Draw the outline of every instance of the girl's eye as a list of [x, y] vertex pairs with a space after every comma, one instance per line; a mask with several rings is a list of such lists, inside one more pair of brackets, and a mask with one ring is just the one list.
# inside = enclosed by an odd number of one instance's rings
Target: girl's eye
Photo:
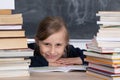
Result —
[[58, 44], [55, 46], [61, 46], [63, 44]]
[[44, 45], [49, 45], [49, 43], [44, 43]]

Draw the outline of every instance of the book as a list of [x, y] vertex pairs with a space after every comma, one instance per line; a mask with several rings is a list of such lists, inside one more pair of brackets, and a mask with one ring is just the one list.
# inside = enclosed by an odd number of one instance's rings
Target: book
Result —
[[116, 33], [112, 32], [111, 33], [107, 32], [109, 33], [97, 33], [97, 38], [116, 38], [120, 37], [120, 35], [114, 35], [116, 34], [120, 34], [120, 32], [114, 32]]
[[92, 72], [96, 73], [107, 76], [112, 77], [120, 77], [120, 74], [118, 73], [111, 73], [104, 71], [93, 68], [89, 67], [88, 66], [87, 70]]
[[100, 12], [96, 13], [96, 16], [106, 16], [104, 17], [108, 16], [106, 17], [112, 17], [110, 16], [114, 17], [112, 16], [116, 17], [120, 17], [120, 11], [98, 11]]
[[0, 49], [15, 49], [24, 48], [28, 48], [27, 43], [27, 38], [25, 37], [2, 37], [0, 38], [0, 42], [1, 46], [0, 44]]
[[[102, 43], [102, 44], [105, 44], [108, 45], [108, 46], [111, 45], [113, 47], [113, 45], [115, 45], [115, 44], [119, 44], [120, 40], [119, 37], [120, 37], [120, 35], [117, 35], [117, 34], [120, 34], [120, 25], [117, 26], [117, 25], [114, 25], [114, 26], [107, 26], [103, 28], [100, 28], [96, 36], [97, 43]], [[107, 43], [106, 43], [107, 42]], [[113, 44], [112, 43], [113, 43]], [[112, 44], [112, 45], [111, 45]]]
[[25, 77], [30, 76], [29, 71], [28, 70], [24, 70], [20, 69], [22, 70], [0, 70], [0, 78], [13, 77]]
[[[119, 49], [120, 45], [120, 41], [104, 41], [100, 40], [102, 41], [97, 41], [96, 43], [98, 47], [118, 47]], [[101, 37], [97, 37], [97, 39], [99, 38]], [[105, 38], [107, 38], [106, 36]]]
[[0, 30], [17, 30], [22, 29], [22, 25], [0, 25]]
[[32, 72], [64, 72], [77, 71], [86, 71], [87, 66], [83, 65], [71, 65], [73, 66], [69, 66], [57, 67], [30, 67], [29, 71]]
[[[0, 64], [2, 65], [7, 64], [11, 64], [9, 65], [14, 64], [20, 64], [18, 63], [22, 64], [20, 63], [26, 63], [30, 64], [31, 60], [29, 58], [23, 57], [11, 57], [13, 58], [9, 57], [4, 57], [6, 58], [0, 58]], [[21, 59], [20, 60], [20, 58], [21, 58]], [[23, 58], [23, 59], [22, 60], [22, 58]]]
[[90, 62], [88, 66], [93, 69], [101, 72], [113, 74], [120, 74], [120, 67], [113, 67], [102, 65], [91, 63]]
[[17, 14], [5, 15], [0, 15], [0, 18], [21, 18], [22, 17], [22, 13], [17, 13]]
[[113, 29], [120, 30], [120, 25], [99, 25], [100, 29], [103, 30], [101, 29], [105, 30], [109, 30]]
[[86, 55], [85, 61], [89, 62], [88, 68], [87, 69], [87, 73], [94, 76], [104, 80], [119, 80], [120, 78], [120, 71], [119, 73], [120, 67], [120, 55], [119, 57], [120, 48], [119, 43], [120, 45], [120, 41], [119, 37], [120, 37], [118, 34], [120, 34], [120, 19], [119, 21], [120, 14], [119, 16], [120, 12], [118, 11], [100, 11], [95, 15], [98, 16], [99, 20], [98, 22], [97, 20], [97, 24], [100, 26], [98, 31], [97, 33], [91, 41], [91, 42], [86, 44], [87, 48], [87, 51], [83, 52], [84, 55]]
[[[97, 36], [93, 38], [90, 43], [92, 43], [90, 44], [95, 46], [102, 47], [118, 47], [119, 49], [120, 45], [119, 47], [120, 41], [118, 39], [117, 41], [113, 39], [116, 39], [117, 37], [116, 38], [108, 37], [99, 37]], [[108, 39], [113, 38], [110, 40]], [[109, 40], [104, 40], [107, 39]], [[101, 39], [100, 40], [100, 38], [101, 38]]]
[[120, 22], [112, 21], [114, 22], [104, 21], [97, 21], [97, 24], [102, 25], [100, 24], [105, 25], [120, 25]]
[[97, 13], [102, 14], [120, 14], [120, 11], [100, 11]]
[[6, 15], [0, 15], [0, 25], [5, 25], [18, 24], [23, 24], [23, 19], [22, 14], [18, 13], [20, 14], [16, 14]]
[[12, 14], [12, 10], [10, 9], [3, 9], [1, 10], [0, 11], [0, 15], [11, 15]]
[[0, 37], [25, 37], [25, 30], [21, 29], [17, 30], [0, 30]]
[[100, 27], [100, 28], [97, 33], [97, 37], [101, 36], [104, 37], [105, 36], [106, 37], [108, 36], [115, 37], [113, 36], [117, 37], [120, 35], [114, 35], [116, 34], [120, 34], [120, 26], [118, 25], [119, 26], [113, 25], [115, 26], [108, 26]]
[[120, 27], [119, 26], [115, 26], [111, 27], [113, 26], [107, 27], [108, 26], [104, 27], [103, 27], [99, 29], [96, 35], [96, 37], [107, 38], [105, 37], [110, 38], [108, 37], [112, 38], [116, 38], [120, 36], [118, 35], [114, 35], [116, 34], [120, 34]]
[[120, 47], [99, 47], [96, 45], [92, 43], [86, 43], [86, 46], [88, 51], [92, 51], [102, 53], [109, 53], [120, 52]]
[[24, 62], [26, 61], [22, 62], [18, 62], [14, 63], [16, 62], [12, 63], [0, 63], [0, 71], [3, 70], [28, 70], [29, 68], [30, 63], [28, 61]]
[[99, 58], [100, 57], [87, 56], [86, 59], [88, 60], [92, 60], [90, 61], [95, 60], [99, 62], [102, 62], [106, 64], [120, 64], [120, 59], [113, 59], [115, 60], [111, 59]]
[[107, 76], [96, 72], [90, 71], [86, 71], [87, 74], [95, 77], [103, 80], [120, 80], [120, 76]]
[[0, 58], [0, 62], [5, 62], [18, 61], [23, 61], [25, 59], [21, 57], [22, 58]]
[[18, 57], [16, 58], [21, 57], [19, 58], [24, 57], [28, 57], [33, 56], [34, 50], [30, 49], [31, 48], [27, 48], [25, 49], [10, 49], [12, 50], [8, 49], [9, 50], [5, 49], [7, 50], [1, 49], [0, 52], [0, 58], [13, 58]]
[[115, 38], [117, 37], [114, 38], [110, 37], [105, 38], [107, 37], [96, 37], [96, 40], [99, 41], [120, 41], [120, 37]]
[[106, 16], [100, 16], [99, 21], [112, 22], [119, 22], [120, 20], [119, 21], [120, 16], [115, 16], [117, 17], [113, 16], [108, 16], [110, 17]]
[[88, 56], [85, 58], [85, 61], [92, 63], [104, 65], [109, 66], [116, 67], [120, 66], [120, 62], [113, 62], [109, 60], [102, 59], [94, 57]]
[[15, 0], [1, 0], [0, 3], [0, 9], [10, 9], [14, 10], [15, 8]]
[[95, 58], [99, 57], [97, 58], [102, 58], [114, 60], [119, 60], [120, 58], [120, 53], [119, 52], [117, 53], [118, 52], [114, 53], [116, 52], [112, 53], [100, 53], [92, 51], [84, 51], [83, 54], [87, 56], [97, 57]]

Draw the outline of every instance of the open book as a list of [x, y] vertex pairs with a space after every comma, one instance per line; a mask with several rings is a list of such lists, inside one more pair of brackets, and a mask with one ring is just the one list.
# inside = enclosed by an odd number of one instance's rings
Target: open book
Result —
[[87, 66], [83, 65], [73, 65], [71, 66], [58, 67], [32, 67], [29, 69], [31, 73], [32, 72], [65, 72], [78, 71], [86, 71]]

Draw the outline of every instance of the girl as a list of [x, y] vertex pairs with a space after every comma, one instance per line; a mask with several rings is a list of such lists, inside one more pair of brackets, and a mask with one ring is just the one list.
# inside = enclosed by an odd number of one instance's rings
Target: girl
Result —
[[66, 25], [62, 18], [60, 17], [47, 17], [41, 21], [36, 34], [35, 39], [36, 43], [34, 44], [30, 44], [28, 45], [29, 47], [34, 49], [34, 55], [35, 56], [31, 57], [31, 63], [30, 67], [34, 67], [47, 66], [64, 66], [69, 65], [84, 64], [84, 58], [85, 56], [83, 54], [83, 50], [78, 49], [80, 48], [75, 48], [71, 45], [69, 45], [69, 36]]

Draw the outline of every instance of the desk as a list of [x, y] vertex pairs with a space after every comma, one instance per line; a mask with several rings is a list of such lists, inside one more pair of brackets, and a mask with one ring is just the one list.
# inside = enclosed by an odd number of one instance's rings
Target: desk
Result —
[[101, 80], [99, 79], [94, 77], [86, 74], [85, 72], [70, 72], [66, 73], [62, 72], [47, 72], [43, 73], [31, 73], [31, 76], [29, 77], [23, 77], [9, 78], [0, 78], [0, 80]]

